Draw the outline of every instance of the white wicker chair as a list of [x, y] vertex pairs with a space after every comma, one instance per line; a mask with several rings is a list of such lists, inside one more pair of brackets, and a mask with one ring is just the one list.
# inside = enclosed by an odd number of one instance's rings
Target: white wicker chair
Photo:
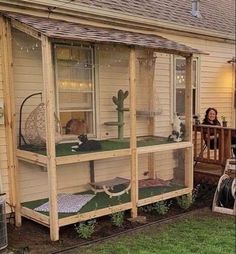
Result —
[[[46, 108], [44, 103], [40, 103], [30, 114], [26, 120], [25, 125], [25, 134], [24, 136], [28, 143], [35, 146], [44, 147], [46, 146], [46, 129], [45, 112]], [[57, 144], [63, 139], [62, 134], [62, 130], [59, 119], [58, 119], [56, 115], [55, 116], [55, 143]]]

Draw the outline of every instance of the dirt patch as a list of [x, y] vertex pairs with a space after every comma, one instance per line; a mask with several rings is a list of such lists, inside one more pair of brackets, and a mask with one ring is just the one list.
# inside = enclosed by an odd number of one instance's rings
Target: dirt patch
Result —
[[[88, 243], [91, 241], [114, 235], [129, 229], [135, 228], [140, 225], [139, 223], [130, 221], [126, 219], [124, 225], [121, 227], [116, 227], [112, 225], [110, 216], [106, 216], [97, 219], [95, 231], [90, 240], [86, 240], [79, 238], [79, 237], [75, 230], [74, 225], [66, 226], [60, 229], [60, 240], [56, 242], [52, 242], [50, 239], [50, 234], [49, 229], [32, 221], [25, 219], [23, 219], [22, 227], [18, 228], [11, 224], [8, 225], [8, 243], [9, 249], [16, 253], [31, 253], [44, 254], [51, 253], [83, 243]], [[214, 187], [212, 188], [202, 186], [195, 203], [186, 211], [196, 210], [207, 206], [209, 209], [213, 199]], [[187, 212], [178, 207], [175, 199], [173, 198], [171, 207], [167, 214], [163, 216], [158, 215], [152, 212], [148, 212], [144, 209], [140, 209], [139, 214], [147, 217], [147, 223], [164, 219]], [[128, 219], [130, 216], [129, 211], [125, 215]]]

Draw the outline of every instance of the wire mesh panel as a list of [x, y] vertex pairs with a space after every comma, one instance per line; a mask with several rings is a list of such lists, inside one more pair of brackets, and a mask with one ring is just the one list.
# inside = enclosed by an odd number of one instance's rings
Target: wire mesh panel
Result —
[[0, 250], [1, 250], [7, 247], [7, 229], [6, 220], [5, 203], [5, 195], [1, 195], [0, 193], [1, 197], [0, 195]]

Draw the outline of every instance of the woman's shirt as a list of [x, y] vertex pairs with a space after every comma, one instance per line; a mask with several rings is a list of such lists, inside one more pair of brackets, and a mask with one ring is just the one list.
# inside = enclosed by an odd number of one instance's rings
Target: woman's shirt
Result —
[[[207, 119], [204, 119], [202, 124], [205, 125], [217, 126], [221, 126], [220, 122], [217, 120], [217, 119], [212, 122]], [[210, 130], [210, 135], [213, 136], [214, 136], [214, 130], [212, 130], [214, 129]], [[205, 130], [204, 132], [206, 136], [207, 132], [207, 131]]]
[[208, 120], [209, 119], [204, 119], [202, 123], [202, 124], [207, 125], [220, 126], [221, 126], [220, 122], [218, 120], [214, 120], [213, 123]]

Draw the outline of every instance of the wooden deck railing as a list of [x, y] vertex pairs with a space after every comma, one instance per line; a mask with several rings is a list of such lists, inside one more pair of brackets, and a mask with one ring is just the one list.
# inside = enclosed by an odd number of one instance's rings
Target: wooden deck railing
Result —
[[221, 165], [224, 166], [226, 162], [231, 156], [231, 144], [232, 136], [236, 134], [236, 130], [232, 128], [223, 127], [219, 126], [203, 125], [193, 125], [193, 134], [194, 154], [194, 158], [195, 162], [201, 162]]

